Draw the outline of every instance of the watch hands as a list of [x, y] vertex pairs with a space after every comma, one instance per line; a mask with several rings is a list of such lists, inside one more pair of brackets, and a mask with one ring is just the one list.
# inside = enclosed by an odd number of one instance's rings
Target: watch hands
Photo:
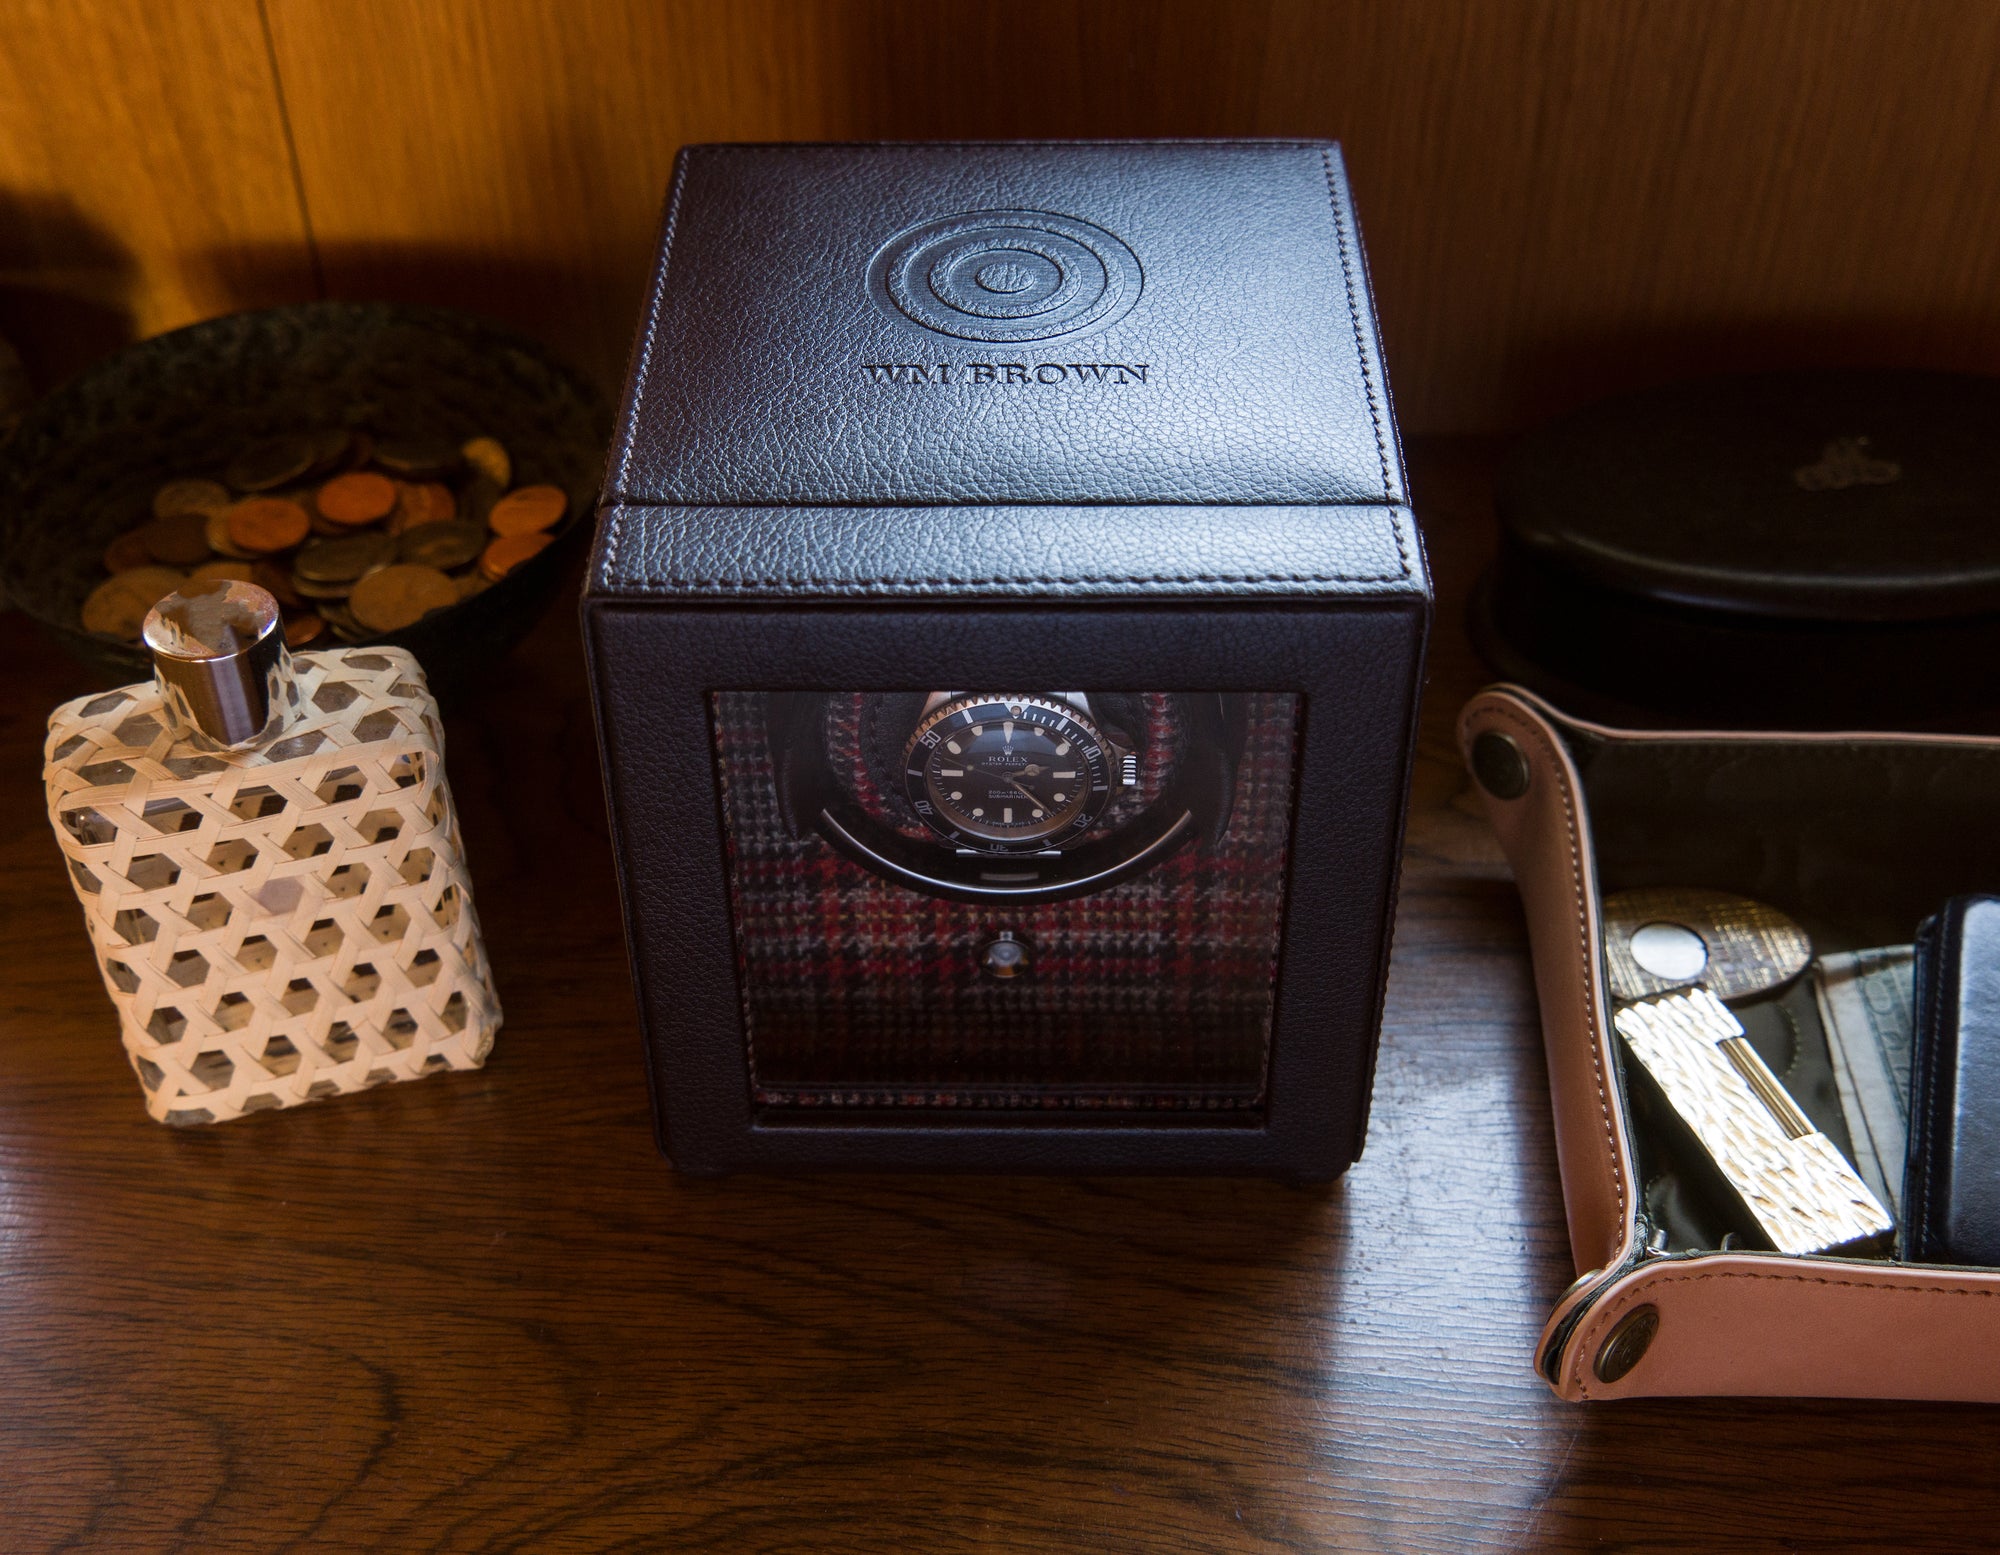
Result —
[[996, 772], [989, 768], [980, 768], [979, 770], [990, 777], [996, 778], [1014, 788], [1038, 807], [1043, 806], [1045, 801], [1009, 774]]

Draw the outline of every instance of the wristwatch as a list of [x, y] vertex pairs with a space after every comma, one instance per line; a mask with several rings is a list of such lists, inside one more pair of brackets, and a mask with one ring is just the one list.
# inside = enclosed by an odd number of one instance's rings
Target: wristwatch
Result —
[[[823, 693], [773, 693], [767, 718], [781, 813], [794, 836], [815, 832], [842, 854], [876, 873], [933, 896], [965, 901], [1051, 901], [1100, 890], [1157, 864], [1191, 841], [1218, 839], [1227, 827], [1244, 736], [1242, 698], [1222, 693], [1175, 694], [1163, 700], [1176, 737], [1150, 753], [1130, 730], [1145, 727], [1145, 698], [1065, 691], [957, 691], [865, 695], [852, 731], [859, 782], [840, 782], [830, 752], [835, 698]], [[1166, 766], [1150, 778], [1145, 764], [1156, 757]]]

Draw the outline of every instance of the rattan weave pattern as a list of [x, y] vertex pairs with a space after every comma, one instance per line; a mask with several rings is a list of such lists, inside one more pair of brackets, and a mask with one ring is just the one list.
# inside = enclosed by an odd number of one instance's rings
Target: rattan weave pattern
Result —
[[299, 711], [277, 739], [249, 753], [213, 754], [174, 737], [151, 682], [73, 701], [51, 715], [44, 772], [49, 810], [150, 1115], [166, 1123], [205, 1123], [484, 1062], [501, 1019], [472, 903], [457, 819], [445, 779], [441, 728], [421, 670], [407, 651], [376, 647], [294, 655]]

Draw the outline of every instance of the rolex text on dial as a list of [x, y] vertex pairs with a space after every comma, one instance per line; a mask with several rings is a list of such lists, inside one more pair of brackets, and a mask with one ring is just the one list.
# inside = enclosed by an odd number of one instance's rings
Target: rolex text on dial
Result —
[[935, 708], [921, 720], [904, 751], [905, 792], [917, 814], [934, 832], [964, 849], [996, 853], [1038, 852], [1059, 848], [1089, 833], [1111, 799], [1114, 783], [1113, 754], [1097, 727], [1078, 708], [1049, 697], [998, 693], [972, 693]]

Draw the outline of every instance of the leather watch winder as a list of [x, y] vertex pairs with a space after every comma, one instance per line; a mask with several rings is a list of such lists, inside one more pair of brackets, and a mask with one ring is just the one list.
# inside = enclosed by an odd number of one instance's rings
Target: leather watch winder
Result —
[[608, 477], [584, 614], [628, 935], [664, 1148], [687, 1171], [828, 1167], [1337, 1174], [1359, 1155], [1365, 1127], [1430, 596], [1381, 370], [1358, 236], [1336, 148], [1307, 142], [695, 147], [681, 154]]

